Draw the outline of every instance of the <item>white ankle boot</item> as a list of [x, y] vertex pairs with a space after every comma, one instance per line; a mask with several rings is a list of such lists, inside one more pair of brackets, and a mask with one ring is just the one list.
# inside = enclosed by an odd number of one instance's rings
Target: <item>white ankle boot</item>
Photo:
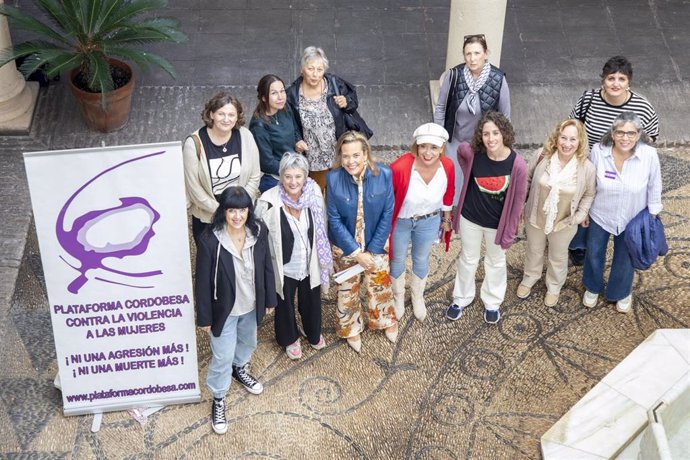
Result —
[[394, 300], [395, 312], [396, 318], [400, 321], [403, 317], [405, 308], [404, 306], [405, 284], [405, 273], [403, 273], [397, 278], [391, 277], [392, 283], [392, 289], [394, 296]]
[[427, 315], [427, 311], [424, 299], [424, 291], [427, 279], [428, 277], [420, 278], [413, 273], [412, 275], [411, 288], [411, 299], [413, 307], [413, 311], [416, 318], [420, 321], [424, 321]]

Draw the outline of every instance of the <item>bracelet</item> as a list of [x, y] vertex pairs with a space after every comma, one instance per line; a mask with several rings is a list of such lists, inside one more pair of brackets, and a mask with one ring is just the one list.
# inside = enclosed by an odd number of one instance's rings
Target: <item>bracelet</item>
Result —
[[449, 218], [443, 218], [441, 219], [442, 223], [448, 223], [448, 224], [452, 223], [451, 219]]

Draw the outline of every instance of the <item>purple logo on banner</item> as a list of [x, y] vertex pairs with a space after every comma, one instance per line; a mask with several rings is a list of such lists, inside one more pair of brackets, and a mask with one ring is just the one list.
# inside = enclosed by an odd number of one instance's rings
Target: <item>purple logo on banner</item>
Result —
[[[63, 261], [81, 274], [68, 285], [69, 292], [77, 294], [82, 286], [89, 280], [86, 275], [89, 270], [99, 268], [118, 275], [136, 278], [149, 277], [162, 274], [161, 270], [137, 273], [120, 271], [104, 265], [103, 260], [109, 257], [121, 258], [140, 255], [148, 249], [149, 242], [155, 234], [153, 227], [161, 216], [144, 197], [119, 197], [120, 205], [104, 209], [90, 211], [76, 218], [73, 222], [70, 230], [65, 229], [65, 216], [68, 209], [77, 196], [96, 180], [110, 172], [127, 164], [165, 153], [161, 151], [130, 159], [104, 170], [86, 182], [73, 193], [61, 209], [56, 222], [56, 236], [63, 249], [82, 264], [78, 267], [71, 264], [60, 256]], [[128, 242], [116, 244], [107, 243], [102, 247], [96, 247], [87, 241], [86, 234], [89, 229], [100, 222], [116, 215], [133, 211], [144, 211], [148, 219], [148, 223]], [[132, 287], [147, 288], [152, 286], [131, 285], [97, 277], [96, 280]]]

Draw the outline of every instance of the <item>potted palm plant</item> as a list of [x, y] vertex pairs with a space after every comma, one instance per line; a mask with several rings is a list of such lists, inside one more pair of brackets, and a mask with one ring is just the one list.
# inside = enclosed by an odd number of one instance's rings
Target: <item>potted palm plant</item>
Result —
[[77, 100], [87, 125], [94, 130], [109, 132], [122, 128], [128, 121], [135, 76], [127, 60], [145, 71], [152, 65], [161, 68], [175, 78], [175, 72], [172, 64], [161, 56], [146, 51], [141, 46], [156, 42], [170, 41], [179, 43], [187, 40], [176, 19], [156, 17], [154, 12], [166, 6], [168, 0], [35, 0], [36, 5], [49, 21], [40, 20], [12, 6], [0, 4], [0, 14], [4, 15], [14, 27], [28, 31], [35, 38], [16, 45], [11, 49], [0, 50], [0, 66], [18, 58], [25, 58], [19, 68], [26, 77], [40, 68], [49, 79], [68, 71], [70, 87]]

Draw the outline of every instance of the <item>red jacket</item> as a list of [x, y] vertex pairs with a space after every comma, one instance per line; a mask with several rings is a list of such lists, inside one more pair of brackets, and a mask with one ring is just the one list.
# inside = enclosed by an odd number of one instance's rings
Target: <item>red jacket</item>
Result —
[[[389, 244], [389, 251], [392, 255], [392, 235], [394, 230], [397, 217], [401, 209], [408, 190], [411, 176], [412, 168], [415, 158], [412, 153], [406, 153], [391, 164], [393, 188], [395, 197], [392, 226]], [[454, 163], [444, 155], [440, 157], [441, 162], [447, 177], [447, 187], [442, 201], [444, 206], [452, 206], [455, 189], [455, 178]], [[446, 251], [449, 250], [451, 232], [448, 232], [443, 236], [446, 243]]]

